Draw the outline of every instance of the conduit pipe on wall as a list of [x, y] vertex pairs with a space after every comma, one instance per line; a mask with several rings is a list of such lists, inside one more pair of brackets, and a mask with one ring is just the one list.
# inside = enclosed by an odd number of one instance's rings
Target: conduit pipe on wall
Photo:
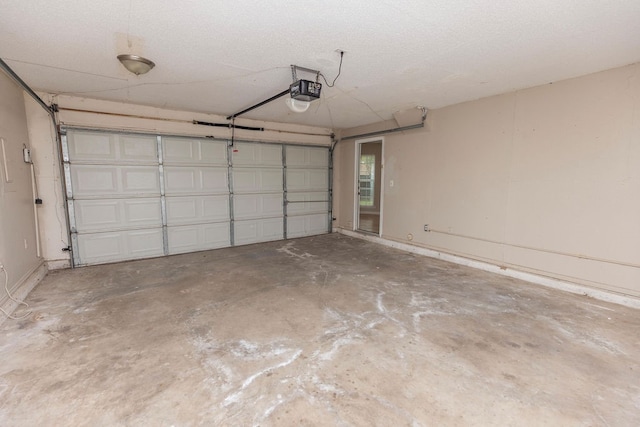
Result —
[[478, 237], [471, 236], [432, 228], [429, 228], [429, 232], [474, 240], [495, 244], [530, 250], [564, 256], [593, 261], [618, 265], [627, 267], [640, 268], [640, 264], [635, 264], [622, 261], [600, 258], [582, 254], [578, 254], [535, 247], [504, 242]]
[[413, 125], [402, 126], [394, 128], [361, 134], [349, 136], [341, 138], [341, 140], [348, 140], [365, 138], [387, 134], [392, 133], [405, 131], [414, 129], [423, 128], [426, 119], [427, 113], [427, 109], [424, 107], [416, 107], [422, 111], [421, 119], [420, 123]]
[[340, 140], [335, 138], [335, 134], [332, 134], [331, 137], [332, 143], [329, 149], [329, 217], [328, 232], [331, 233], [333, 229], [333, 223], [334, 219], [333, 214], [333, 186], [334, 154], [334, 150], [336, 146]]
[[41, 257], [41, 253], [40, 232], [38, 214], [37, 207], [39, 202], [41, 203], [37, 189], [35, 169], [33, 162], [31, 162], [30, 165], [31, 178], [33, 199], [35, 204], [33, 205], [35, 226], [36, 244], [36, 253], [38, 257]]

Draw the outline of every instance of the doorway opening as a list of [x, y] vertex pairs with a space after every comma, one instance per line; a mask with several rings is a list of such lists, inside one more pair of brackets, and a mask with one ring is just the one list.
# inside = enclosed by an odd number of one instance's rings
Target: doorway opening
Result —
[[356, 146], [356, 177], [355, 218], [354, 222], [356, 230], [374, 234], [381, 235], [382, 214], [383, 152], [383, 140], [379, 138], [372, 140], [357, 141]]

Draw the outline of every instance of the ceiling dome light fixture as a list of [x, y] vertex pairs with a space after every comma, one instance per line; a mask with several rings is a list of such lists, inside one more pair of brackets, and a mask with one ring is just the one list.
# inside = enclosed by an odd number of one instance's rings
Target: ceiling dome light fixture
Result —
[[304, 101], [293, 98], [286, 98], [285, 102], [288, 107], [292, 112], [297, 113], [302, 113], [306, 112], [309, 108], [311, 103], [307, 101]]
[[129, 54], [123, 54], [116, 57], [123, 65], [127, 70], [136, 75], [145, 74], [155, 67], [155, 63], [143, 57], [135, 55]]

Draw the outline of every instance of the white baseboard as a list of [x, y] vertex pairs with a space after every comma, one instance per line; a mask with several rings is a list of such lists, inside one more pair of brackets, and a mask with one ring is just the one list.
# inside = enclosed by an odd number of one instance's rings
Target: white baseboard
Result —
[[503, 267], [493, 264], [433, 250], [404, 243], [397, 242], [379, 237], [334, 227], [333, 231], [349, 236], [376, 243], [408, 252], [439, 259], [493, 273], [526, 281], [532, 283], [576, 294], [585, 295], [603, 301], [614, 303], [633, 308], [640, 309], [640, 298], [615, 293], [557, 279]]
[[[25, 299], [30, 292], [34, 289], [47, 274], [47, 265], [43, 262], [38, 266], [29, 274], [11, 291], [11, 295], [16, 299], [21, 301]], [[5, 290], [3, 287], [0, 291], [0, 295], [5, 298], [4, 302], [2, 304], [2, 309], [6, 312], [10, 314], [16, 309], [19, 304], [5, 296]], [[9, 318], [0, 313], [0, 325]]]

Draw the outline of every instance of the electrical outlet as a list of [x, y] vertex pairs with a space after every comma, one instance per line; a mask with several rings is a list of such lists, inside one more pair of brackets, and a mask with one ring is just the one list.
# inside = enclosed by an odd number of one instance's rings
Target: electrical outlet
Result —
[[424, 227], [424, 231], [426, 232], [430, 232], [430, 229], [428, 224], [425, 224]]

